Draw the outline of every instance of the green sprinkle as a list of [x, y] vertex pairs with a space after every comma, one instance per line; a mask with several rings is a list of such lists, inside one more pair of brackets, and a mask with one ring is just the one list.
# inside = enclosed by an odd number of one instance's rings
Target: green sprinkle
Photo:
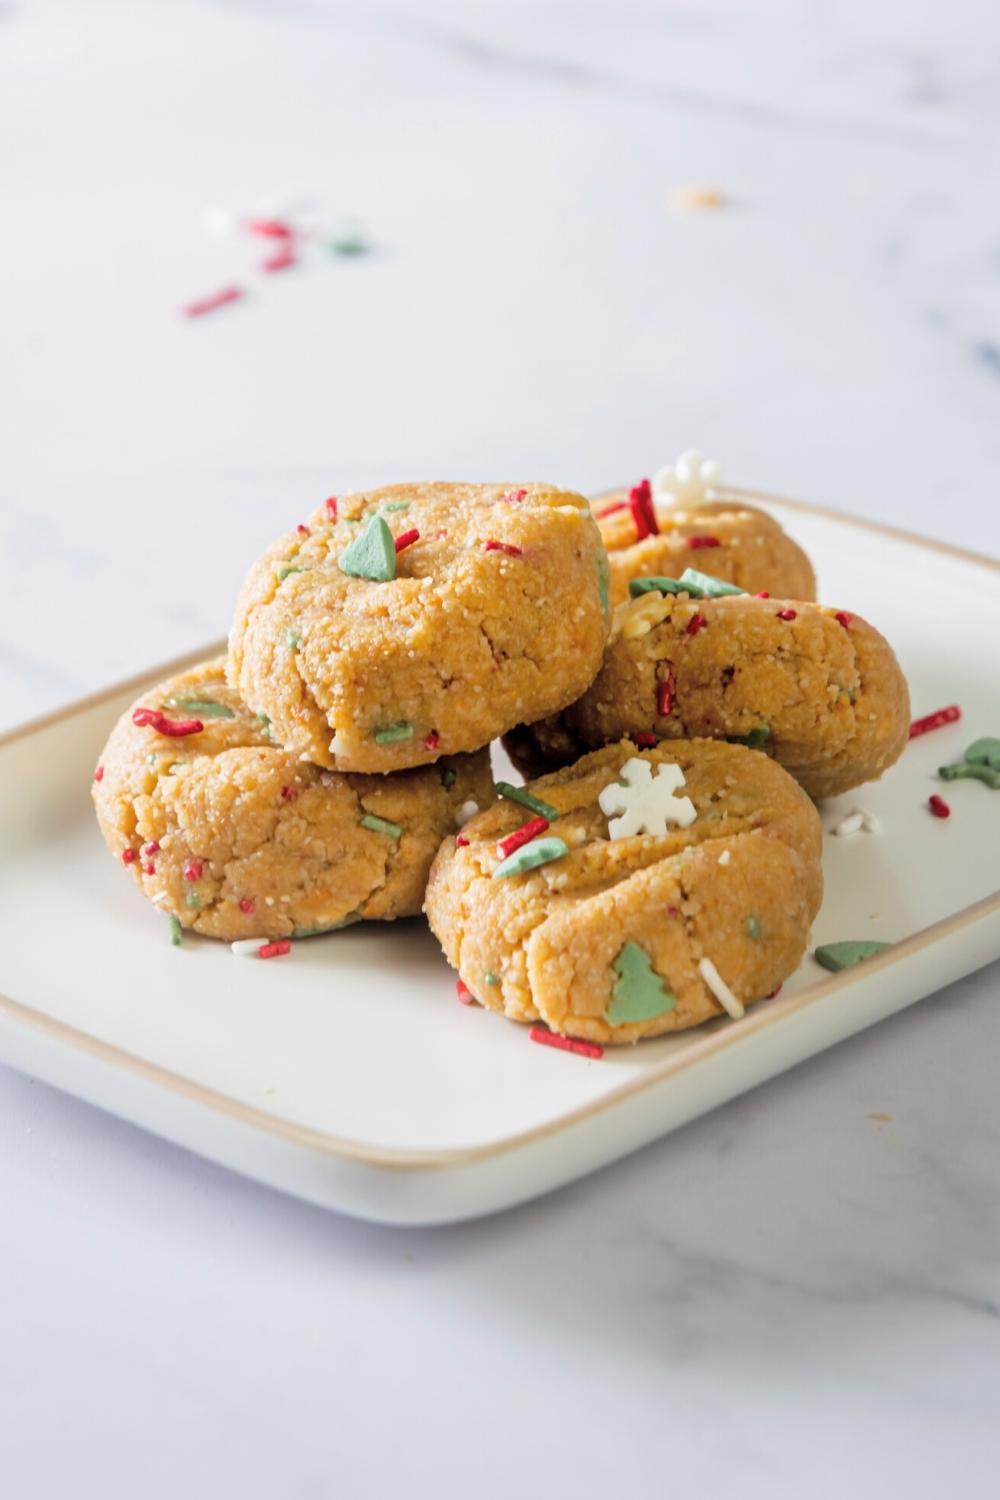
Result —
[[695, 597], [718, 597], [742, 595], [747, 591], [693, 568], [686, 568], [681, 576], [680, 584]]
[[286, 645], [290, 651], [297, 651], [301, 645], [301, 636], [299, 632], [293, 628], [289, 628], [286, 633]]
[[993, 737], [983, 737], [972, 743], [965, 753], [965, 761], [976, 764], [984, 764], [993, 770], [1000, 771], [1000, 739]]
[[761, 938], [761, 926], [755, 915], [749, 915], [745, 918], [744, 927], [747, 934], [752, 940], [757, 941]]
[[172, 946], [180, 946], [182, 942], [183, 934], [182, 924], [177, 916], [171, 915], [169, 919], [169, 940]]
[[759, 748], [769, 740], [771, 736], [771, 727], [764, 723], [753, 728], [745, 738], [745, 743], [748, 748], [754, 749]]
[[495, 790], [500, 796], [524, 806], [538, 815], [544, 817], [551, 822], [557, 820], [561, 815], [558, 810], [549, 804], [533, 796], [520, 787], [502, 781], [495, 784]]
[[269, 737], [270, 733], [271, 721], [268, 715], [264, 713], [257, 714], [259, 730], [262, 735]]
[[402, 501], [384, 502], [378, 508], [378, 512], [382, 514], [405, 513], [410, 509], [411, 502], [403, 500]]
[[382, 833], [398, 840], [402, 835], [403, 829], [398, 825], [375, 815], [366, 813], [359, 818], [360, 825], [372, 831]]
[[456, 780], [456, 773], [454, 769], [447, 767], [440, 773], [440, 783], [446, 790], [452, 787]]
[[655, 592], [674, 595], [689, 591], [688, 587], [682, 584], [679, 580], [667, 577], [643, 577], [630, 580], [629, 591], [631, 598], [636, 598], [650, 592]]
[[617, 977], [612, 990], [612, 998], [603, 1016], [612, 1025], [652, 1019], [673, 1009], [677, 1003], [676, 997], [667, 990], [661, 976], [654, 971], [648, 954], [644, 948], [635, 942], [628, 941], [612, 964]]
[[390, 581], [396, 578], [396, 555], [394, 537], [382, 515], [374, 515], [370, 519], [365, 529], [352, 541], [339, 558], [339, 569], [350, 576], [375, 581]]
[[197, 910], [201, 908], [201, 901], [197, 894], [190, 890], [185, 896], [186, 904], [190, 909]]
[[839, 972], [883, 951], [891, 945], [885, 942], [870, 940], [847, 940], [818, 947], [814, 952], [815, 959], [823, 967], [831, 972]]
[[597, 563], [597, 573], [599, 598], [600, 606], [606, 619], [610, 613], [610, 564], [606, 553], [602, 547], [600, 551]]
[[328, 241], [328, 249], [332, 255], [343, 258], [360, 256], [369, 253], [372, 248], [370, 244], [362, 235], [355, 233], [347, 233]]
[[412, 725], [406, 721], [402, 721], [375, 731], [374, 738], [377, 744], [388, 744], [406, 740], [412, 737], [413, 733]]
[[993, 789], [1000, 789], [1000, 769], [994, 771], [988, 764], [963, 762], [940, 767], [938, 773], [941, 778], [947, 781], [966, 778], [979, 780]]
[[283, 581], [290, 575], [304, 572], [303, 567], [283, 565], [276, 570], [276, 575], [279, 581]]
[[532, 840], [515, 851], [494, 868], [492, 875], [494, 879], [501, 878], [525, 872], [566, 856], [569, 852], [568, 846], [561, 838], [553, 836], [544, 836]]
[[227, 705], [215, 700], [179, 697], [171, 694], [163, 703], [163, 708], [178, 709], [201, 718], [218, 718], [229, 719], [235, 717], [234, 710]]
[[147, 763], [151, 768], [155, 768], [158, 759], [158, 755], [156, 752], [152, 752], [146, 757]]
[[499, 977], [494, 973], [489, 971], [484, 974], [485, 983], [489, 986], [494, 987], [500, 984]]

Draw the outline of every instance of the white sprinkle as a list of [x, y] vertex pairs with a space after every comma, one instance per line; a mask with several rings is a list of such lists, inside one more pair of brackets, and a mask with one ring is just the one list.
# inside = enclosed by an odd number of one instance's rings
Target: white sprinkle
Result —
[[271, 908], [275, 904], [273, 896], [267, 896], [265, 899], [265, 904]]
[[851, 836], [863, 830], [872, 833], [881, 832], [880, 825], [875, 817], [866, 810], [855, 807], [830, 830], [834, 836], [844, 837]]
[[[168, 892], [157, 892], [151, 899], [153, 904], [159, 904], [168, 899]], [[162, 840], [161, 842], [161, 849], [162, 847]]]
[[696, 450], [686, 450], [676, 461], [674, 465], [661, 468], [655, 475], [652, 485], [655, 499], [673, 509], [695, 509], [705, 504], [711, 498], [712, 490], [718, 486], [719, 476], [719, 465], [713, 461], [707, 460]]
[[717, 1000], [734, 1020], [744, 1016], [745, 1010], [743, 1005], [724, 982], [713, 962], [707, 958], [702, 958], [698, 965], [699, 972], [705, 983]]
[[462, 804], [457, 813], [457, 826], [460, 828], [478, 814], [480, 810], [479, 806], [475, 801], [470, 799]]
[[231, 951], [235, 956], [250, 957], [256, 956], [264, 942], [261, 938], [234, 941], [230, 945]]
[[602, 812], [609, 818], [608, 833], [612, 840], [640, 834], [667, 835], [669, 823], [685, 829], [695, 821], [697, 814], [694, 804], [688, 797], [677, 797], [674, 793], [685, 785], [684, 773], [675, 763], [662, 763], [657, 766], [655, 778], [650, 763], [634, 756], [622, 766], [618, 779], [605, 786], [599, 794], [598, 803]]
[[731, 851], [727, 849], [718, 857], [718, 865], [725, 866], [729, 864], [731, 855]]
[[344, 745], [342, 740], [340, 739], [339, 732], [335, 732], [329, 743], [329, 752], [336, 756], [344, 753]]

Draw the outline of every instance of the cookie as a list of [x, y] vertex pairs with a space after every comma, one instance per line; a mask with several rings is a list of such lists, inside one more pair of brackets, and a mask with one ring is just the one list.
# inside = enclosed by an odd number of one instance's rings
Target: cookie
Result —
[[[526, 787], [533, 808], [504, 799], [463, 826], [461, 846], [447, 839], [432, 866], [424, 909], [448, 959], [480, 1004], [524, 1023], [541, 1018], [555, 1032], [603, 1043], [622, 1043], [694, 1026], [770, 995], [799, 964], [822, 896], [821, 829], [817, 812], [798, 785], [771, 759], [740, 746], [702, 739], [665, 743], [640, 754], [629, 741], [606, 747]], [[547, 808], [548, 826], [508, 854], [526, 820], [538, 819], [537, 805]]]
[[445, 834], [453, 832], [462, 818], [495, 800], [487, 751], [388, 777], [332, 773], [305, 762], [278, 744], [266, 718], [248, 711], [225, 679], [223, 658], [194, 668], [146, 692], [114, 727], [101, 760], [92, 795], [104, 840], [148, 899], [187, 928], [220, 939], [300, 936], [364, 918], [387, 920], [419, 913], [431, 860]]
[[740, 740], [773, 756], [814, 797], [832, 796], [880, 776], [898, 758], [907, 742], [910, 713], [907, 685], [895, 655], [886, 640], [860, 616], [800, 601], [763, 600], [745, 595], [701, 598], [649, 591], [616, 608], [612, 634], [601, 671], [588, 691], [561, 715], [505, 737], [507, 751], [524, 774], [537, 774], [541, 765], [565, 764], [584, 751], [629, 736], [655, 736], [657, 740], [703, 736]]
[[636, 577], [663, 575], [677, 577], [685, 567], [703, 565], [709, 572], [750, 592], [767, 591], [779, 597], [815, 600], [817, 582], [807, 554], [769, 514], [747, 502], [737, 492], [725, 492], [702, 504], [672, 508], [670, 495], [659, 489], [654, 493], [646, 480], [629, 491], [608, 493], [591, 503], [609, 559], [612, 603], [616, 605], [628, 598], [629, 581]]
[[477, 749], [517, 723], [555, 711], [580, 695], [598, 671], [608, 628], [606, 561], [598, 530], [583, 496], [539, 484], [517, 487], [439, 483], [401, 485], [340, 497], [273, 545], [252, 568], [240, 595], [230, 639], [229, 679], [247, 705], [268, 715], [282, 744], [319, 765], [346, 771], [385, 772], [432, 762], [440, 755]]

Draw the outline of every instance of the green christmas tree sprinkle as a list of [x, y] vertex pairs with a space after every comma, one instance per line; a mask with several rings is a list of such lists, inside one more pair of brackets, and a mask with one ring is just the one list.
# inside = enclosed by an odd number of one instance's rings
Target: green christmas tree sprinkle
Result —
[[627, 941], [612, 964], [617, 977], [612, 990], [612, 998], [604, 1013], [604, 1019], [613, 1025], [641, 1022], [666, 1013], [677, 1005], [676, 997], [667, 989], [661, 976], [654, 971], [648, 954], [642, 946], [632, 941]]

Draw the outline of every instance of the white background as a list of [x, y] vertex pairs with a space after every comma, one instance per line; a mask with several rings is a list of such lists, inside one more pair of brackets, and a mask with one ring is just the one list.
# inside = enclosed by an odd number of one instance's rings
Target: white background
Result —
[[[123, 4], [9, 0], [0, 6], [0, 539], [0, 721], [10, 724], [223, 633], [241, 572], [261, 545], [338, 487], [410, 477], [542, 478], [590, 489], [639, 477], [695, 443], [720, 460], [725, 475], [1000, 553], [1000, 218], [995, 190], [1000, 108], [1000, 19], [986, 0], [815, 3], [607, 0], [540, 4], [186, 0]], [[994, 967], [614, 1168], [543, 1202], [478, 1225], [424, 1233], [353, 1225], [242, 1181], [21, 1077], [0, 1071], [0, 1492], [11, 1500], [475, 1494], [853, 1496], [997, 1494], [1000, 1351], [1000, 1116], [995, 1079], [1000, 1030]], [[260, 244], [205, 236], [208, 205], [239, 213], [294, 210], [322, 227], [358, 223], [377, 250], [348, 262], [315, 245], [297, 270], [262, 277]], [[237, 279], [247, 300], [198, 322], [182, 319], [180, 304]], [[718, 186], [728, 202], [713, 213], [679, 212], [674, 195], [685, 186]], [[961, 601], [914, 599], [958, 629]]]

